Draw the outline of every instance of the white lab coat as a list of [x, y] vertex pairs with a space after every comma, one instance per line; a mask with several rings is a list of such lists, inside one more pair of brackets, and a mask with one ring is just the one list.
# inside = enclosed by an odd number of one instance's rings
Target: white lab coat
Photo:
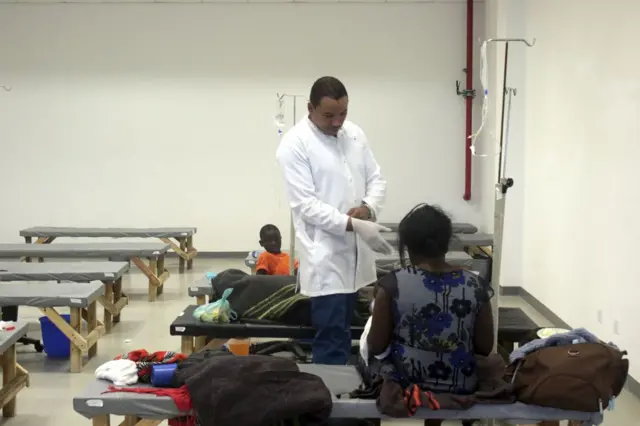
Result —
[[352, 293], [376, 280], [375, 254], [355, 233], [346, 231], [348, 210], [361, 205], [363, 201], [379, 216], [385, 198], [386, 182], [381, 176], [380, 168], [375, 159], [362, 129], [353, 123], [346, 120], [336, 138], [324, 134], [306, 117], [288, 131], [283, 137], [276, 153], [276, 157], [283, 174], [296, 232], [296, 254], [299, 258], [299, 280], [301, 293], [311, 297], [342, 293]]

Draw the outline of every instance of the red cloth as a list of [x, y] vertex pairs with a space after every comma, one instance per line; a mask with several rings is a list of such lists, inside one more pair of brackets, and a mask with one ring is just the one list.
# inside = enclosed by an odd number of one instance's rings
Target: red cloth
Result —
[[113, 359], [127, 359], [135, 362], [138, 369], [139, 382], [146, 383], [150, 383], [150, 379], [152, 367], [155, 364], [177, 364], [183, 361], [187, 357], [185, 354], [168, 351], [159, 351], [151, 353], [143, 349], [137, 349], [118, 356]]
[[193, 416], [187, 416], [185, 417], [175, 418], [168, 420], [168, 422], [169, 426], [196, 426], [197, 422], [196, 423], [196, 418]]
[[107, 391], [102, 393], [121, 392], [141, 393], [152, 394], [159, 396], [167, 396], [171, 398], [181, 412], [189, 412], [192, 408], [192, 403], [190, 395], [186, 385], [179, 388], [146, 388], [124, 387], [109, 386]]

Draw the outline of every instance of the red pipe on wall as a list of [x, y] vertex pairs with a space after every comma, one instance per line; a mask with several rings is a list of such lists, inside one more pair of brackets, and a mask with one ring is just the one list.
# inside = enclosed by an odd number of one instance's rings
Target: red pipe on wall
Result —
[[467, 32], [466, 55], [466, 80], [465, 103], [466, 103], [465, 122], [465, 187], [463, 199], [467, 201], [471, 199], [472, 163], [471, 142], [470, 137], [472, 133], [472, 117], [473, 95], [471, 97], [473, 81], [473, 0], [467, 0]]

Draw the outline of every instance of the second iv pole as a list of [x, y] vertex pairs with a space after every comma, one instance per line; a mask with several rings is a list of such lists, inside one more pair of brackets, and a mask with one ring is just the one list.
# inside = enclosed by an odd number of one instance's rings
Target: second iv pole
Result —
[[[494, 336], [497, 336], [498, 318], [499, 307], [498, 303], [500, 287], [500, 280], [504, 223], [506, 197], [508, 189], [512, 187], [514, 183], [513, 179], [505, 176], [506, 157], [508, 144], [512, 91], [507, 89], [507, 77], [509, 53], [509, 42], [516, 42], [522, 43], [531, 48], [535, 43], [535, 38], [530, 42], [524, 39], [510, 38], [499, 38], [497, 39], [488, 39], [486, 43], [505, 42], [504, 65], [504, 70], [501, 93], [502, 97], [501, 108], [501, 122], [498, 155], [498, 174], [495, 186], [494, 217], [494, 240], [492, 256], [493, 260], [492, 264], [491, 285], [494, 291], [494, 296], [492, 299], [492, 307], [494, 318]], [[497, 341], [494, 341], [494, 349], [497, 348]]]
[[[297, 99], [306, 99], [306, 97], [302, 95], [288, 94], [282, 94], [278, 93], [277, 95], [279, 112], [276, 116], [276, 124], [279, 128], [279, 134], [282, 134], [282, 127], [285, 127], [283, 110], [285, 99], [290, 98], [293, 104], [293, 125], [297, 124], [298, 117], [297, 116]], [[290, 216], [290, 245], [289, 249], [290, 261], [290, 273], [293, 274], [295, 269], [295, 230], [292, 213]]]

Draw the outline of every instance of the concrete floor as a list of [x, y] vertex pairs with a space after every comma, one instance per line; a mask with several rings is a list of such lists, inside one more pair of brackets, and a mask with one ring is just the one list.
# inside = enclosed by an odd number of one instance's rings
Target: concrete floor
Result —
[[[233, 259], [196, 259], [193, 272], [178, 275], [176, 259], [170, 259], [167, 266], [172, 274], [165, 285], [164, 293], [156, 303], [147, 303], [147, 284], [143, 275], [134, 268], [124, 280], [123, 288], [130, 298], [130, 303], [123, 311], [121, 323], [116, 326], [111, 334], [103, 337], [99, 342], [98, 356], [85, 366], [82, 373], [72, 374], [68, 372], [69, 361], [49, 361], [44, 354], [35, 353], [32, 347], [18, 346], [18, 360], [31, 374], [31, 387], [23, 390], [18, 396], [17, 416], [11, 419], [0, 419], [0, 426], [61, 426], [90, 425], [90, 421], [75, 413], [72, 408], [72, 397], [83, 389], [88, 382], [94, 379], [94, 369], [117, 355], [133, 349], [143, 348], [150, 351], [161, 350], [180, 350], [180, 339], [169, 335], [169, 325], [186, 305], [194, 303], [194, 299], [187, 296], [187, 287], [206, 271], [218, 271], [229, 268], [245, 269], [242, 261]], [[640, 400], [625, 391], [617, 401], [615, 411], [606, 414], [604, 426], [630, 426], [640, 424]], [[503, 297], [500, 302], [504, 306], [520, 307], [541, 326], [550, 325], [540, 314], [518, 297]], [[20, 311], [20, 319], [33, 323], [32, 337], [39, 337], [38, 318], [40, 314], [37, 309], [22, 307]], [[415, 421], [397, 420], [386, 424], [400, 425], [423, 424]], [[112, 418], [112, 425], [117, 425], [121, 419]], [[452, 426], [460, 423], [452, 422], [445, 425]]]

